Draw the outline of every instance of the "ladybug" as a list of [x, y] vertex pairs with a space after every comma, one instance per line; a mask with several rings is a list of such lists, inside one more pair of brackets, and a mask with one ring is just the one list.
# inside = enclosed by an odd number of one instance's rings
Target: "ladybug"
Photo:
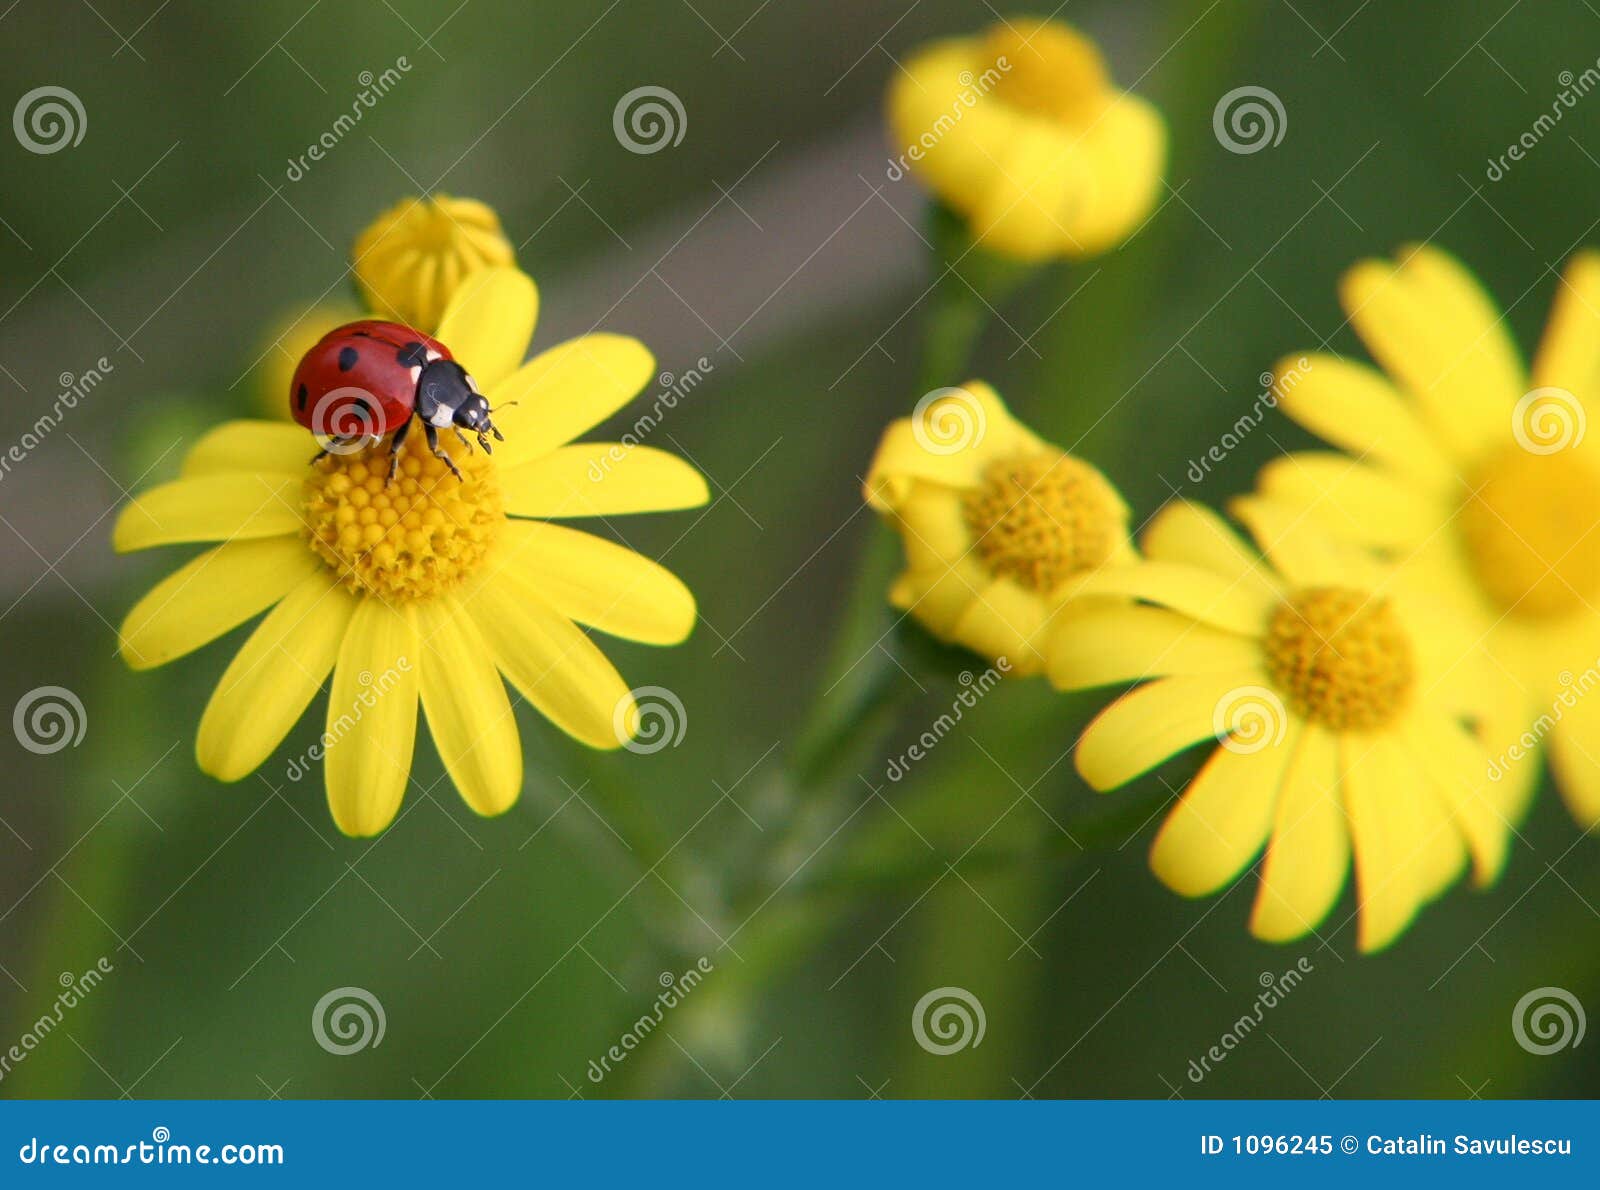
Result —
[[421, 420], [430, 450], [461, 480], [461, 472], [438, 444], [438, 429], [450, 428], [467, 444], [463, 429], [474, 434], [485, 452], [491, 452], [488, 435], [505, 440], [490, 419], [490, 407], [473, 380], [442, 342], [402, 323], [364, 319], [338, 327], [319, 340], [299, 361], [291, 382], [289, 397], [293, 420], [312, 431], [324, 445], [312, 462], [329, 453], [348, 453], [391, 433], [389, 479], [393, 478], [413, 416]]

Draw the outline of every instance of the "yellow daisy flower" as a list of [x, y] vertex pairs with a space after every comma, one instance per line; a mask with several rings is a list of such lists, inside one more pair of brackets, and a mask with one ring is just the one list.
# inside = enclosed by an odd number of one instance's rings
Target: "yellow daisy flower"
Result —
[[865, 482], [864, 499], [902, 535], [907, 567], [890, 589], [890, 602], [916, 617], [934, 635], [990, 658], [1006, 658], [1014, 674], [1029, 675], [1043, 670], [1043, 637], [1084, 578], [1098, 567], [1128, 562], [1135, 557], [1128, 533], [1128, 510], [1115, 489], [1095, 468], [1044, 441], [1016, 420], [991, 387], [975, 380], [960, 388], [939, 390], [920, 401], [912, 417], [893, 422], [884, 433]]
[[981, 35], [934, 42], [912, 55], [892, 80], [888, 97], [889, 126], [900, 156], [889, 164], [891, 179], [911, 171], [968, 221], [975, 239], [992, 251], [1026, 260], [1084, 256], [1108, 250], [1127, 237], [1155, 206], [1165, 168], [1166, 134], [1161, 116], [1150, 103], [1113, 87], [1098, 48], [1078, 31], [1055, 20], [1019, 18], [1002, 21]]
[[1238, 502], [1237, 513], [1267, 557], [1263, 562], [1218, 516], [1194, 504], [1172, 504], [1153, 520], [1141, 543], [1148, 562], [1091, 576], [1083, 591], [1138, 598], [1138, 605], [1095, 607], [1060, 625], [1051, 642], [1050, 678], [1064, 690], [1139, 681], [1087, 727], [1075, 751], [1078, 770], [1098, 790], [1120, 786], [1194, 744], [1219, 744], [1157, 833], [1150, 861], [1158, 878], [1184, 896], [1206, 896], [1228, 885], [1266, 848], [1250, 930], [1264, 940], [1287, 941], [1312, 931], [1333, 909], [1353, 855], [1359, 898], [1358, 945], [1369, 952], [1392, 943], [1418, 910], [1456, 880], [1470, 853], [1479, 883], [1492, 880], [1505, 861], [1508, 833], [1502, 792], [1485, 775], [1486, 757], [1461, 718], [1472, 693], [1453, 671], [1457, 635], [1439, 628], [1431, 607], [1392, 587], [1389, 572], [1364, 552], [1338, 544], [1295, 510], [1258, 498]]
[[181, 478], [141, 494], [117, 518], [113, 543], [122, 551], [187, 542], [218, 543], [162, 581], [132, 609], [121, 628], [121, 653], [137, 670], [169, 662], [267, 611], [225, 672], [201, 719], [196, 748], [199, 767], [223, 781], [239, 780], [268, 759], [332, 671], [326, 731], [322, 739], [327, 796], [334, 820], [348, 835], [378, 834], [394, 819], [409, 780], [419, 701], [446, 769], [467, 803], [480, 814], [499, 814], [515, 802], [522, 785], [522, 749], [502, 677], [556, 726], [592, 748], [616, 748], [638, 730], [638, 715], [628, 686], [579, 624], [621, 638], [661, 645], [682, 642], [695, 622], [695, 599], [675, 575], [627, 549], [553, 521], [696, 507], [709, 497], [701, 475], [676, 457], [649, 447], [571, 441], [625, 405], [656, 372], [651, 354], [634, 339], [595, 333], [557, 345], [522, 364], [537, 312], [533, 281], [514, 269], [491, 269], [462, 286], [443, 313], [438, 333], [488, 394], [504, 437], [491, 457], [446, 436], [443, 446], [464, 474], [460, 481], [411, 433], [391, 483], [386, 447], [308, 462], [316, 444], [302, 427], [271, 421], [235, 421], [214, 429], [187, 454]]
[[483, 268], [515, 265], [515, 254], [492, 207], [475, 200], [437, 195], [404, 199], [378, 217], [357, 240], [352, 251], [352, 266], [357, 286], [368, 308], [378, 317], [398, 321], [433, 334], [456, 288], [471, 274]]
[[1313, 355], [1292, 384], [1280, 370], [1278, 401], [1291, 418], [1344, 451], [1290, 455], [1262, 472], [1262, 490], [1301, 508], [1340, 537], [1391, 555], [1409, 581], [1462, 620], [1494, 666], [1500, 681], [1481, 725], [1493, 778], [1527, 795], [1537, 780], [1540, 744], [1548, 735], [1552, 768], [1574, 816], [1586, 829], [1600, 823], [1600, 698], [1589, 696], [1600, 677], [1600, 435], [1586, 434], [1586, 413], [1600, 398], [1600, 255], [1586, 251], [1570, 261], [1530, 374], [1493, 303], [1465, 267], [1443, 251], [1424, 246], [1403, 249], [1394, 263], [1369, 259], [1346, 273], [1339, 293], [1354, 328], [1388, 375], [1339, 356]]

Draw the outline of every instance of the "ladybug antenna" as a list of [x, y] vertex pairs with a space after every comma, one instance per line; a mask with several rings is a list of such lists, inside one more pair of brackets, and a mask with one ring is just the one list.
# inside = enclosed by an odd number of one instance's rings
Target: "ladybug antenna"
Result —
[[518, 400], [511, 400], [489, 407], [489, 413], [494, 411], [519, 404]]

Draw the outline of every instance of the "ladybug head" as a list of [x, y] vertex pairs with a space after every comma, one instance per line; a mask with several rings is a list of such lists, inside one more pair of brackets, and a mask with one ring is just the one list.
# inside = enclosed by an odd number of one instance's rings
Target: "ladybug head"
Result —
[[490, 417], [490, 407], [485, 397], [473, 391], [456, 409], [453, 418], [455, 424], [471, 432], [482, 434], [488, 432], [495, 432]]

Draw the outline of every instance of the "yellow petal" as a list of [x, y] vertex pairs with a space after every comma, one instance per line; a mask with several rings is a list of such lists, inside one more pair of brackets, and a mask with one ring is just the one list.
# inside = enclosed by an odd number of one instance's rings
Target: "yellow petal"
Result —
[[1077, 135], [1054, 121], [1040, 118], [1019, 118], [1008, 126], [1005, 142], [991, 142], [988, 185], [973, 212], [973, 234], [983, 248], [1025, 260], [1039, 260], [1062, 255], [1085, 256], [1095, 247], [1080, 240], [1076, 211], [1088, 206], [1099, 179], [1093, 173], [1102, 160], [1086, 152]]
[[628, 447], [618, 443], [589, 443], [559, 448], [538, 460], [505, 471], [500, 474], [506, 509], [512, 515], [555, 519], [651, 512], [697, 507], [710, 499], [706, 483], [697, 470], [674, 455], [646, 446]]
[[471, 274], [452, 295], [442, 315], [436, 337], [449, 347], [455, 358], [467, 369], [483, 392], [491, 392], [517, 369], [528, 351], [538, 312], [538, 294], [532, 279], [513, 267], [492, 267]]
[[113, 534], [113, 545], [120, 553], [167, 544], [269, 537], [298, 533], [302, 526], [301, 501], [303, 478], [279, 473], [239, 473], [180, 480], [157, 486], [137, 496], [119, 515]]
[[510, 521], [503, 527], [502, 548], [505, 568], [519, 572], [560, 615], [621, 638], [662, 645], [679, 643], [688, 636], [695, 622], [696, 608], [693, 594], [673, 573], [633, 551], [583, 532], [552, 524]]
[[503, 572], [489, 576], [472, 595], [469, 605], [507, 679], [552, 723], [581, 742], [600, 749], [615, 749], [625, 743], [635, 716], [629, 688], [607, 658], [580, 629], [545, 603], [530, 582], [515, 573]]
[[1416, 488], [1375, 468], [1335, 452], [1306, 452], [1287, 455], [1266, 465], [1258, 475], [1258, 486], [1262, 494], [1305, 510], [1341, 540], [1381, 549], [1413, 548], [1437, 532], [1448, 514], [1436, 499], [1419, 494]]
[[1254, 936], [1273, 942], [1289, 941], [1313, 930], [1336, 904], [1349, 866], [1348, 828], [1340, 798], [1337, 736], [1316, 725], [1308, 723], [1301, 732], [1283, 779], [1273, 824], [1271, 840], [1262, 870], [1261, 887], [1252, 912], [1250, 927]]
[[1042, 671], [1045, 664], [1042, 635], [1051, 617], [1051, 606], [1037, 593], [1022, 587], [1009, 578], [988, 581], [962, 611], [953, 628], [953, 638], [983, 657], [1006, 660], [1017, 676], [1029, 676]]
[[325, 780], [330, 811], [338, 829], [351, 836], [370, 836], [381, 832], [394, 820], [410, 778], [418, 705], [418, 641], [411, 612], [392, 608], [379, 599], [367, 598], [359, 601], [340, 647], [329, 699], [325, 737]]
[[1415, 396], [1433, 433], [1446, 444], [1455, 460], [1468, 465], [1505, 440], [1513, 405], [1526, 387], [1523, 369], [1499, 316], [1472, 275], [1449, 255], [1424, 246], [1410, 250], [1394, 265], [1370, 259], [1350, 269], [1341, 280], [1340, 295], [1351, 322], [1376, 359]]
[[1083, 610], [1065, 609], [1049, 639], [1049, 676], [1059, 689], [1075, 689], [1175, 675], [1192, 675], [1246, 670], [1261, 662], [1261, 646], [1256, 640], [1204, 626], [1184, 615], [1161, 608], [1141, 606], [1117, 606]]
[[221, 781], [237, 781], [259, 767], [273, 752], [304, 711], [332, 669], [357, 599], [336, 583], [331, 574], [320, 569], [294, 587], [263, 620], [228, 666], [210, 699], [201, 720], [196, 743], [198, 767]]
[[[1549, 752], [1550, 764], [1563, 800], [1581, 830], [1590, 831], [1600, 824], [1600, 704], [1594, 691], [1565, 711], [1564, 717], [1549, 736]], [[1537, 764], [1533, 757], [1526, 757], [1518, 763], [1528, 768]]]
[[896, 509], [912, 495], [912, 484], [919, 480], [946, 488], [970, 489], [982, 483], [985, 468], [994, 459], [1052, 449], [1014, 418], [994, 389], [982, 381], [970, 380], [959, 386], [922, 397], [913, 416], [896, 420], [884, 431], [864, 484], [864, 499], [880, 512]]
[[297, 424], [281, 421], [237, 420], [221, 424], [203, 436], [184, 458], [181, 475], [185, 479], [239, 472], [280, 472], [304, 476], [317, 447], [310, 433]]
[[1341, 778], [1354, 855], [1359, 904], [1358, 945], [1363, 952], [1377, 951], [1390, 944], [1409, 924], [1424, 901], [1415, 858], [1419, 840], [1415, 835], [1413, 822], [1399, 803], [1414, 795], [1414, 790], [1395, 778], [1398, 749], [1382, 736], [1355, 736], [1347, 734], [1340, 738]]
[[965, 567], [940, 567], [924, 569], [908, 569], [897, 578], [891, 587], [889, 594], [891, 604], [901, 610], [910, 612], [935, 635], [946, 641], [955, 641], [956, 626], [973, 600], [987, 584], [987, 580], [977, 578]]
[[899, 503], [890, 523], [900, 531], [908, 568], [917, 570], [959, 567], [971, 575], [976, 589], [988, 583], [991, 574], [982, 566], [976, 551], [973, 530], [967, 522], [960, 492], [939, 485], [919, 484]]
[[1181, 563], [1147, 561], [1123, 567], [1106, 568], [1087, 577], [1078, 589], [1083, 594], [1130, 596], [1178, 611], [1218, 628], [1251, 636], [1260, 636], [1275, 603], [1256, 591], [1209, 571]]
[[1158, 833], [1150, 857], [1152, 871], [1169, 887], [1184, 896], [1206, 896], [1233, 880], [1258, 854], [1267, 838], [1287, 762], [1294, 751], [1300, 725], [1294, 723], [1277, 743], [1246, 751], [1224, 745], [1216, 749], [1187, 788]]
[[421, 701], [435, 745], [455, 786], [472, 809], [483, 816], [502, 813], [517, 801], [523, 781], [522, 753], [515, 718], [491, 650], [459, 599], [447, 597], [416, 603], [421, 663], [419, 682]]
[[1565, 269], [1534, 365], [1534, 386], [1564, 387], [1591, 401], [1600, 396], [1600, 253], [1585, 251], [1575, 254]]
[[1165, 506], [1153, 519], [1142, 534], [1143, 547], [1150, 560], [1183, 563], [1211, 571], [1234, 585], [1241, 586], [1264, 599], [1281, 598], [1281, 586], [1258, 556], [1222, 518], [1205, 506], [1186, 501], [1175, 501]]
[[[494, 410], [493, 419], [507, 439], [496, 447], [496, 457], [507, 467], [536, 458], [566, 444], [595, 427], [631, 401], [654, 377], [655, 361], [650, 352], [635, 339], [611, 334], [590, 334], [562, 343], [541, 353], [488, 391]], [[659, 418], [662, 411], [658, 408], [643, 415]]]
[[1248, 528], [1260, 548], [1283, 578], [1292, 586], [1349, 585], [1348, 552], [1337, 549], [1324, 527], [1306, 510], [1284, 502], [1260, 497], [1240, 497], [1231, 502], [1229, 508], [1235, 517]]
[[1093, 184], [1087, 193], [1075, 199], [1069, 198], [1068, 225], [1077, 244], [1089, 253], [1103, 252], [1135, 232], [1154, 209], [1161, 194], [1167, 154], [1167, 131], [1158, 109], [1136, 95], [1118, 93], [1081, 135], [1078, 146], [1088, 161]]
[[[1495, 880], [1504, 866], [1513, 832], [1526, 802], [1525, 792], [1531, 785], [1531, 779], [1519, 780], [1493, 763], [1470, 734], [1441, 714], [1419, 714], [1411, 716], [1405, 728], [1410, 749], [1420, 760], [1436, 796], [1443, 800], [1473, 856], [1476, 882], [1483, 886]], [[1537, 772], [1538, 762], [1531, 757], [1523, 762], [1525, 768]]]
[[1307, 430], [1359, 457], [1368, 457], [1398, 474], [1409, 475], [1423, 485], [1435, 489], [1446, 487], [1455, 477], [1455, 468], [1408, 402], [1380, 372], [1360, 363], [1324, 353], [1284, 359], [1278, 366], [1274, 390], [1281, 410]]
[[299, 538], [233, 541], [205, 552], [162, 580], [130, 610], [118, 634], [122, 657], [134, 670], [157, 666], [197, 649], [273, 605], [302, 581], [322, 568]]
[[1171, 677], [1150, 682], [1122, 696], [1100, 713], [1086, 728], [1078, 744], [1075, 757], [1078, 771], [1092, 787], [1102, 791], [1121, 785], [1201, 740], [1214, 740], [1218, 733], [1218, 716], [1236, 690], [1260, 686], [1265, 679], [1259, 672]]

